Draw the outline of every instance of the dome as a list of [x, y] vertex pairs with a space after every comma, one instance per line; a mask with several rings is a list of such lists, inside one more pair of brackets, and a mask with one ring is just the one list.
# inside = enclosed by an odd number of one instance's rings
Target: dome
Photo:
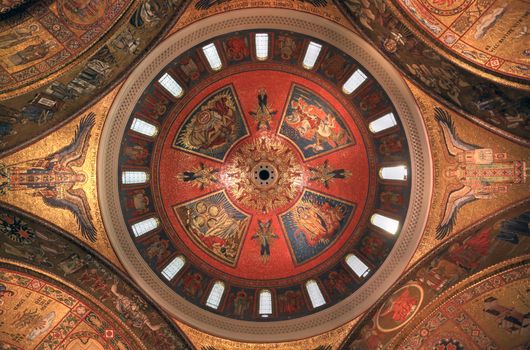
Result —
[[404, 270], [415, 249], [426, 221], [431, 181], [431, 167], [424, 127], [414, 100], [398, 72], [373, 49], [350, 32], [333, 23], [311, 21], [312, 16], [273, 10], [240, 10], [200, 21], [174, 34], [153, 50], [124, 83], [113, 105], [100, 144], [98, 171], [102, 213], [113, 247], [134, 281], [174, 317], [209, 333], [246, 341], [290, 340], [322, 333], [356, 317], [373, 304]]

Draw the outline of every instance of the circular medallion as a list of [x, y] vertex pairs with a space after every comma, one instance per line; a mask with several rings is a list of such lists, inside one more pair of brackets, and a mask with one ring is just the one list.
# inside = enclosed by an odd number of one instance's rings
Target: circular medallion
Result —
[[226, 167], [222, 172], [221, 177], [229, 196], [238, 207], [244, 211], [267, 215], [279, 209], [292, 206], [303, 190], [304, 178], [304, 173], [300, 156], [286, 140], [274, 135], [263, 135], [242, 142], [229, 154]]
[[424, 292], [422, 286], [416, 283], [409, 283], [398, 290], [386, 301], [376, 314], [376, 324], [378, 329], [383, 332], [392, 332], [404, 326], [419, 310], [423, 301]]

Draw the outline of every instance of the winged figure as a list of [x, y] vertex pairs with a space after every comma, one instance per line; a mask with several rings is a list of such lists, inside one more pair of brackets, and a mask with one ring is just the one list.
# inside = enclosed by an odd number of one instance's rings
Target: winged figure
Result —
[[95, 123], [95, 114], [91, 113], [82, 119], [70, 144], [47, 157], [50, 162], [49, 168], [57, 168], [60, 170], [64, 169], [73, 173], [74, 181], [66, 183], [60, 188], [56, 187], [51, 195], [42, 194], [44, 202], [48, 205], [68, 210], [73, 214], [84, 237], [93, 242], [96, 242], [96, 231], [91, 218], [90, 209], [85, 192], [82, 188], [73, 189], [76, 182], [85, 180], [84, 175], [74, 173], [71, 166], [81, 166], [84, 162], [90, 138], [90, 132]]
[[458, 136], [452, 121], [446, 112], [439, 108], [435, 108], [435, 117], [441, 127], [449, 154], [455, 157], [457, 161], [457, 165], [446, 170], [448, 176], [457, 178], [462, 186], [452, 191], [449, 195], [447, 200], [444, 214], [441, 222], [437, 228], [437, 238], [442, 239], [452, 230], [458, 210], [468, 203], [477, 199], [489, 199], [494, 198], [496, 192], [507, 192], [508, 186], [526, 183], [527, 173], [526, 161], [517, 160], [507, 160], [507, 153], [495, 153], [492, 148], [485, 148], [464, 142]]
[[[456, 221], [457, 212], [466, 204], [476, 200], [477, 198], [475, 191], [469, 185], [463, 185], [463, 186], [455, 190], [450, 193], [447, 200], [443, 217], [441, 223], [437, 226], [436, 239], [443, 239], [452, 229]], [[447, 149], [450, 155], [456, 156], [466, 151], [470, 151], [481, 148], [478, 146], [463, 142], [458, 136], [452, 120], [447, 113], [447, 112], [440, 108], [435, 107], [435, 117], [441, 127]]]
[[75, 171], [72, 166], [81, 167], [85, 160], [86, 152], [89, 145], [90, 133], [95, 123], [95, 113], [90, 113], [82, 119], [76, 130], [74, 138], [68, 145], [44, 158], [31, 160], [7, 166], [4, 170], [8, 184], [7, 191], [31, 191], [34, 196], [40, 196], [47, 205], [68, 210], [73, 214], [84, 237], [93, 242], [96, 242], [96, 232], [90, 212], [90, 207], [84, 190], [80, 188], [74, 188], [76, 184], [86, 182], [86, 177], [83, 173]]
[[255, 111], [250, 112], [250, 115], [253, 116], [257, 123], [258, 130], [270, 130], [271, 128], [272, 117], [276, 114], [276, 110], [272, 109], [272, 107], [268, 104], [267, 99], [268, 99], [266, 90], [264, 88], [260, 88], [257, 96], [258, 100], [258, 104]]
[[59, 163], [65, 167], [80, 166], [84, 163], [86, 152], [89, 145], [90, 133], [92, 128], [95, 124], [95, 113], [90, 113], [83, 118], [77, 128], [73, 139], [69, 144], [58, 151], [47, 156], [46, 159], [54, 163]]

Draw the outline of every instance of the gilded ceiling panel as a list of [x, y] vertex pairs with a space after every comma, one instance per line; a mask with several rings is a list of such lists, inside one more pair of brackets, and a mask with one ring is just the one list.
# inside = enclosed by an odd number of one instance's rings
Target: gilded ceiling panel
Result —
[[0, 25], [3, 33], [0, 39], [0, 47], [2, 51], [0, 58], [0, 95], [32, 84], [74, 63], [85, 51], [89, 50], [94, 46], [94, 51], [103, 44], [100, 39], [113, 29], [113, 25], [122, 26], [121, 16], [131, 13], [128, 8], [135, 3], [130, 0], [120, 2], [114, 1], [99, 1], [45, 0], [33, 4], [21, 13], [3, 20]]
[[[478, 121], [494, 127], [493, 129], [524, 144], [528, 144], [530, 136], [530, 91], [527, 77], [492, 76], [490, 68], [472, 67], [444, 54], [435, 44], [425, 42], [407, 21], [407, 15], [403, 15], [392, 2], [385, 1], [347, 0], [334, 2], [350, 20], [352, 24], [398, 68], [420, 87], [448, 107], [464, 113], [469, 119]], [[513, 21], [518, 29], [522, 23], [518, 20], [527, 16], [523, 5], [519, 6], [519, 1], [514, 1], [509, 4], [514, 13], [512, 17], [518, 17]], [[495, 45], [492, 41], [481, 45], [487, 46]], [[407, 1], [409, 5], [419, 1]], [[494, 16], [490, 17], [492, 27]], [[500, 37], [505, 34], [494, 34]], [[447, 1], [437, 1], [441, 4]]]
[[523, 265], [516, 265], [511, 268], [502, 268], [492, 276], [482, 273], [478, 275], [454, 289], [440, 295], [439, 300], [424, 311], [423, 315], [430, 314], [420, 322], [411, 322], [410, 326], [403, 330], [400, 337], [391, 346], [397, 348], [418, 349], [422, 348], [445, 349], [469, 349], [476, 350], [492, 348], [521, 350], [527, 347], [530, 336], [529, 322], [530, 318], [530, 267], [527, 259]]
[[[412, 82], [408, 81], [409, 87], [413, 93], [426, 123], [434, 166], [434, 187], [429, 218], [424, 234], [411, 264], [439, 245], [440, 241], [452, 236], [476, 223], [478, 219], [497, 214], [499, 210], [519, 202], [530, 196], [530, 189], [527, 182], [528, 164], [530, 149], [519, 145], [474, 124], [458, 113], [447, 109]], [[507, 176], [499, 176], [500, 172]]]
[[497, 75], [525, 79], [530, 79], [530, 52], [528, 48], [528, 42], [529, 38], [528, 25], [530, 19], [529, 2], [525, 0], [508, 1], [492, 0], [483, 1], [471, 0], [398, 0], [396, 2], [408, 16], [410, 21], [415, 23], [422, 31], [421, 35], [427, 35], [427, 39], [440, 44], [441, 49], [453, 54], [456, 60], [467, 61], [483, 68]]
[[121, 266], [113, 251], [100, 218], [96, 187], [96, 155], [100, 131], [118, 88], [102, 99], [87, 113], [83, 113], [62, 128], [28, 147], [6, 157], [0, 159], [0, 201], [15, 206], [34, 216], [52, 223], [89, 244], [117, 266]]

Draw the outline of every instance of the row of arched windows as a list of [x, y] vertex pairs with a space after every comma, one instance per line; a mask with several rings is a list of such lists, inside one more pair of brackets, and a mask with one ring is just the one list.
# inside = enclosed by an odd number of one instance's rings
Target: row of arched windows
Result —
[[[313, 308], [317, 308], [326, 304], [326, 301], [316, 280], [311, 279], [305, 282], [306, 291]], [[221, 281], [216, 281], [211, 288], [205, 303], [209, 308], [218, 309], [222, 300], [225, 290], [225, 283]], [[272, 292], [268, 289], [263, 289], [259, 291], [258, 312], [261, 317], [270, 317], [273, 313]], [[369, 268], [360, 258], [353, 254], [348, 254], [345, 258], [346, 263], [359, 278], [365, 278], [370, 272]], [[173, 259], [170, 263], [165, 266], [161, 273], [166, 280], [170, 281], [182, 270], [186, 263], [184, 256], [180, 255]]]

